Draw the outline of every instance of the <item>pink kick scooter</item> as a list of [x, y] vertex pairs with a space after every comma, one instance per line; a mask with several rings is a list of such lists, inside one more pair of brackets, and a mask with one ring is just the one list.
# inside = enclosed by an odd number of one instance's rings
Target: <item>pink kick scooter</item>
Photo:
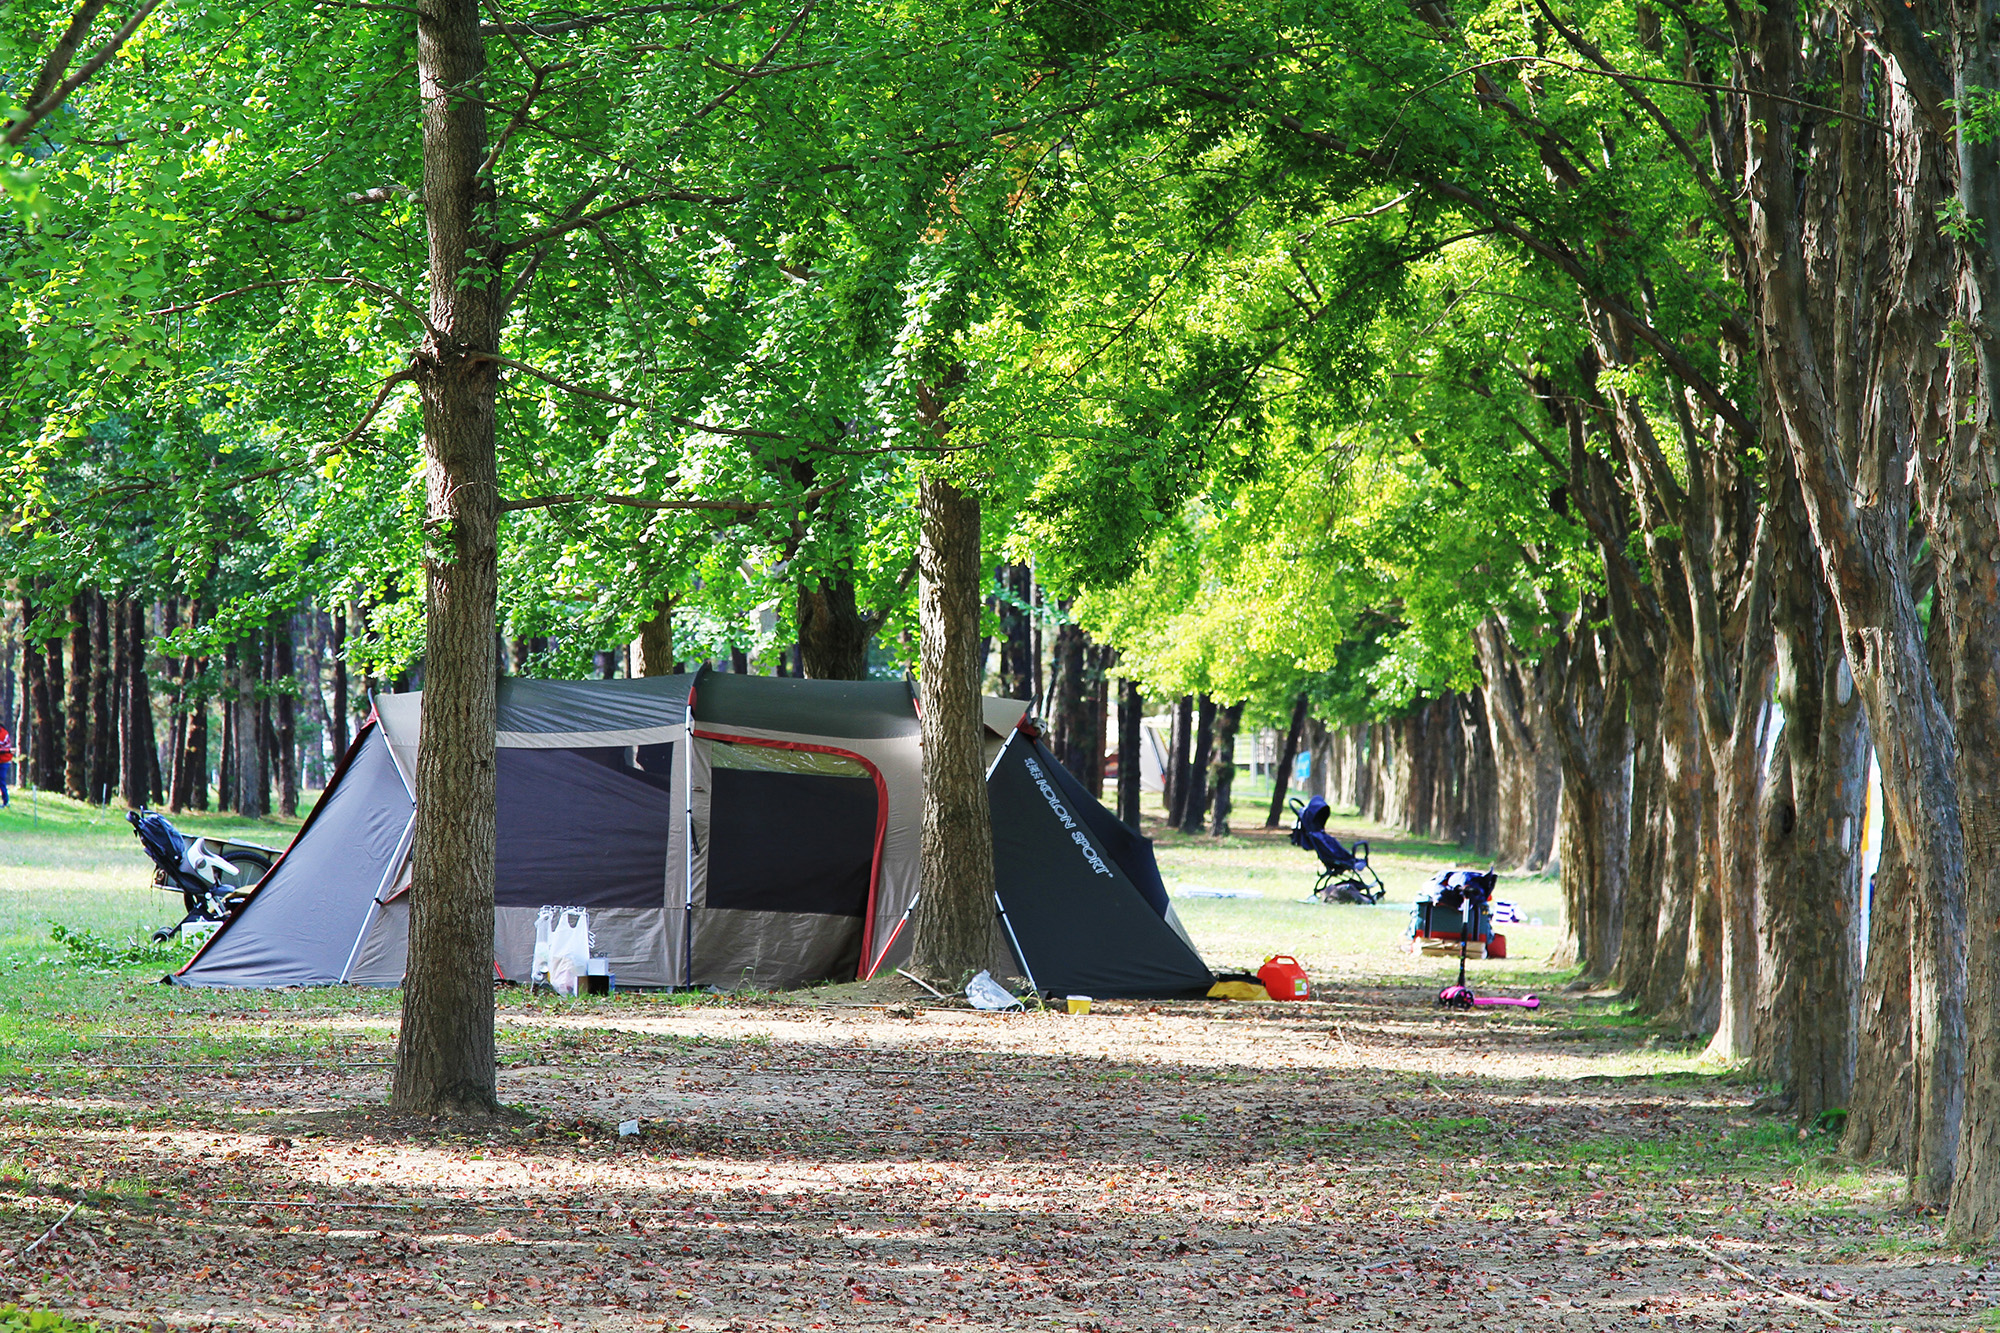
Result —
[[1469, 937], [1484, 907], [1485, 895], [1468, 885], [1463, 889], [1464, 899], [1461, 921], [1461, 951], [1458, 978], [1455, 984], [1447, 986], [1439, 992], [1437, 1003], [1448, 1008], [1469, 1009], [1476, 1007], [1518, 1007], [1530, 1010], [1539, 1009], [1539, 998], [1532, 994], [1520, 998], [1502, 997], [1483, 997], [1476, 995], [1466, 982], [1466, 962]]

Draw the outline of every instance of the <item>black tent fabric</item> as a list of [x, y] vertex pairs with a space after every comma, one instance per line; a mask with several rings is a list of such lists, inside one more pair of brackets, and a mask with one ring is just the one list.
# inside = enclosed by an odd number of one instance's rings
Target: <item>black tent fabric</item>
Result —
[[1081, 818], [1085, 825], [1158, 915], [1165, 917], [1170, 901], [1154, 855], [1152, 841], [1127, 826], [1090, 793], [1080, 780], [1058, 762], [1044, 765], [1068, 801], [1070, 809]]
[[563, 903], [590, 908], [657, 908], [665, 891], [671, 833], [677, 805], [668, 767], [662, 777], [627, 764], [624, 751], [504, 749], [497, 751], [497, 819], [501, 833], [496, 869], [496, 905], [532, 907], [548, 902], [551, 884], [563, 885]]
[[1090, 811], [1103, 809], [1074, 779], [1064, 784], [1062, 767], [1040, 743], [1020, 734], [1005, 748], [988, 780], [995, 854], [996, 887], [1019, 952], [1039, 990], [1056, 995], [1083, 994], [1098, 998], [1171, 998], [1205, 996], [1214, 978], [1193, 949], [1170, 927], [1094, 829]]

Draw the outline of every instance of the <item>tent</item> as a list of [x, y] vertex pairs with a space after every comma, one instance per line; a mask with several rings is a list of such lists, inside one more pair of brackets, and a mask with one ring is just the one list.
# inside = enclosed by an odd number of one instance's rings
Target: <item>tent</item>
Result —
[[[609, 681], [502, 680], [498, 702], [495, 969], [508, 980], [527, 980], [538, 912], [552, 905], [588, 908], [595, 943], [623, 987], [779, 988], [882, 974], [906, 960], [920, 881], [921, 753], [911, 688], [903, 681], [842, 682], [711, 673]], [[1046, 993], [1146, 997], [1204, 994], [1212, 979], [1169, 906], [1148, 840], [1126, 829], [1056, 761], [1025, 720], [1021, 701], [984, 701], [996, 875], [993, 972], [1026, 977]], [[421, 693], [377, 696], [375, 711], [292, 844], [234, 917], [171, 979], [182, 986], [399, 985], [405, 974]]]

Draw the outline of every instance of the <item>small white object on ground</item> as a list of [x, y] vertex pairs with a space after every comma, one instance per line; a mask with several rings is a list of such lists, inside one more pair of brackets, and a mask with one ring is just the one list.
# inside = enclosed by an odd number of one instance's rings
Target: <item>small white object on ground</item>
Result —
[[966, 983], [966, 998], [976, 1008], [988, 1011], [1000, 1011], [1025, 1009], [1024, 1003], [1009, 992], [990, 976], [990, 972], [983, 970]]
[[1190, 898], [1252, 899], [1263, 897], [1262, 892], [1251, 889], [1227, 889], [1192, 886], [1175, 887], [1169, 891], [1171, 897]]
[[637, 1118], [620, 1122], [617, 1127], [618, 1134], [622, 1137], [637, 1136], [640, 1132], [640, 1122]]

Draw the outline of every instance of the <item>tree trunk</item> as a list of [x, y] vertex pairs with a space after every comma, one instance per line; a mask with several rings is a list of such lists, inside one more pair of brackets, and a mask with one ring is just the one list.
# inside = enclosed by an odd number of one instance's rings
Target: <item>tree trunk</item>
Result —
[[72, 798], [87, 801], [91, 798], [90, 744], [92, 707], [92, 674], [89, 594], [80, 594], [72, 601], [70, 609], [68, 694], [66, 707], [65, 756], [65, 791]]
[[1245, 704], [1240, 701], [1218, 711], [1215, 724], [1215, 753], [1211, 783], [1213, 794], [1213, 811], [1209, 830], [1212, 836], [1220, 838], [1230, 835], [1229, 819], [1235, 768], [1235, 749], [1238, 732]]
[[855, 586], [850, 578], [838, 577], [800, 585], [797, 594], [798, 641], [806, 678], [849, 681], [867, 678], [867, 647], [873, 630], [859, 608]]
[[492, 180], [478, 173], [487, 152], [484, 76], [486, 63], [477, 0], [419, 0], [417, 56], [423, 128], [423, 191], [430, 265], [430, 335], [417, 356], [427, 494], [425, 699], [416, 773], [417, 800], [408, 960], [392, 1105], [407, 1114], [484, 1113], [496, 1105], [493, 997], [496, 685], [490, 645], [497, 619], [496, 356], [503, 317], [501, 266], [490, 256], [496, 199]]
[[999, 581], [1003, 595], [998, 603], [1001, 638], [999, 674], [1001, 692], [1008, 698], [1027, 700], [1035, 698], [1034, 637], [1031, 630], [1032, 574], [1027, 564], [1015, 563], [1001, 567]]
[[1781, 732], [1772, 750], [1762, 820], [1757, 915], [1759, 933], [1758, 988], [1754, 1058], [1769, 1076], [1781, 1082], [1801, 1128], [1814, 1127], [1823, 1111], [1848, 1104], [1853, 1071], [1856, 992], [1860, 963], [1860, 829], [1864, 816], [1869, 753], [1866, 726], [1816, 560], [1796, 554], [1809, 539], [1801, 500], [1788, 468], [1768, 521], [1778, 521], [1780, 555], [1774, 572], [1772, 617], [1776, 632], [1776, 699], [1782, 711]]
[[1310, 713], [1310, 700], [1306, 691], [1300, 691], [1295, 698], [1292, 712], [1273, 776], [1274, 788], [1264, 827], [1269, 830], [1278, 828], [1283, 817], [1291, 772], [1305, 735]]
[[126, 743], [121, 792], [126, 805], [135, 807], [146, 804], [151, 796], [157, 749], [152, 716], [150, 678], [146, 668], [147, 640], [144, 605], [138, 598], [123, 602], [127, 647], [127, 702], [123, 711]]
[[1118, 711], [1119, 754], [1117, 788], [1117, 809], [1119, 820], [1136, 831], [1141, 827], [1143, 787], [1143, 698], [1136, 682], [1129, 678], [1121, 678]]
[[1913, 1151], [1913, 1110], [1916, 1089], [1913, 1064], [1911, 998], [1912, 961], [1910, 946], [1913, 878], [1892, 823], [1884, 818], [1877, 871], [1864, 890], [1869, 902], [1869, 940], [1860, 991], [1856, 1075], [1840, 1151], [1856, 1161], [1878, 1160], [1891, 1170], [1908, 1175]]
[[1169, 760], [1165, 777], [1165, 803], [1167, 811], [1167, 823], [1170, 828], [1179, 828], [1186, 819], [1187, 803], [1192, 785], [1190, 781], [1192, 733], [1194, 722], [1193, 696], [1184, 694], [1176, 702], [1172, 716]]
[[330, 722], [333, 757], [337, 764], [345, 755], [351, 743], [349, 681], [346, 659], [348, 620], [347, 603], [341, 602], [329, 615], [331, 650], [330, 658], [331, 684]]
[[234, 741], [230, 809], [247, 817], [261, 817], [269, 813], [269, 780], [257, 688], [263, 655], [261, 643], [253, 637], [236, 644], [230, 687], [233, 691], [231, 735]]
[[977, 655], [981, 584], [979, 500], [945, 480], [925, 477], [919, 488], [920, 522], [919, 574], [921, 742], [925, 766], [921, 838], [922, 886], [914, 923], [912, 970], [954, 988], [987, 963], [995, 914], [992, 834], [982, 758], [982, 724]]
[[90, 716], [87, 768], [87, 799], [96, 804], [107, 804], [119, 777], [119, 681], [125, 636], [122, 631], [114, 636], [112, 604], [100, 592], [93, 592], [88, 599], [91, 643]]
[[641, 676], [652, 677], [672, 674], [674, 662], [672, 616], [673, 604], [670, 599], [663, 599], [655, 605], [654, 614], [641, 625], [639, 639]]
[[1211, 695], [1205, 692], [1199, 695], [1195, 717], [1192, 724], [1193, 752], [1188, 771], [1188, 792], [1180, 830], [1188, 835], [1203, 832], [1209, 804], [1209, 773], [1214, 747], [1214, 732], [1217, 707]]
[[274, 652], [273, 671], [279, 691], [275, 700], [275, 721], [278, 759], [279, 813], [286, 818], [297, 817], [299, 788], [296, 703], [298, 686], [293, 639], [296, 621], [289, 615], [278, 624]]
[[1561, 701], [1553, 711], [1564, 779], [1561, 819], [1561, 876], [1568, 924], [1577, 959], [1589, 979], [1608, 976], [1615, 966], [1620, 937], [1618, 918], [1624, 895], [1628, 843], [1625, 781], [1630, 737], [1623, 676], [1615, 664], [1616, 655], [1582, 622], [1572, 630], [1572, 644], [1554, 651], [1569, 654], [1562, 670]]

